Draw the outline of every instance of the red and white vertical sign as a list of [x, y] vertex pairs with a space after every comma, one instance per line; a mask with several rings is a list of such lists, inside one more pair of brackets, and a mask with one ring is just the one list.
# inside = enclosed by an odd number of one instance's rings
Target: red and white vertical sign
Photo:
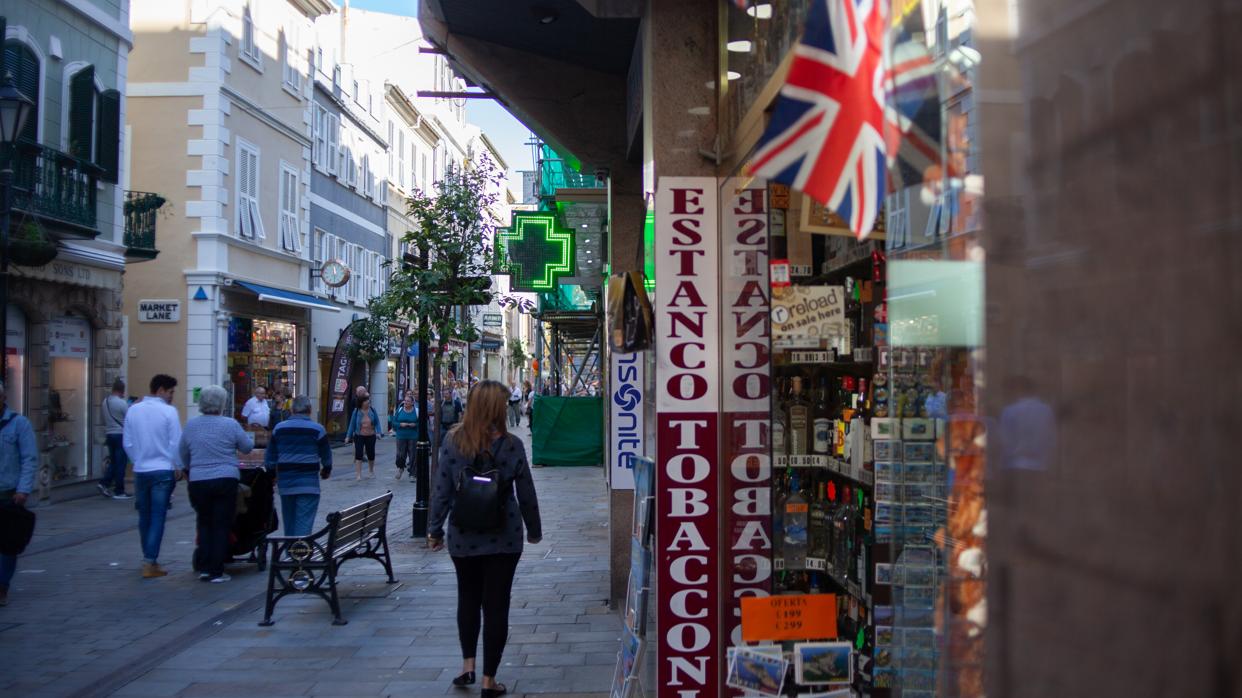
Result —
[[723, 398], [721, 467], [726, 468], [723, 492], [725, 510], [722, 547], [727, 557], [723, 564], [722, 595], [724, 639], [727, 646], [741, 646], [740, 601], [743, 597], [770, 595], [772, 568], [771, 460], [769, 442], [771, 380], [768, 233], [765, 181], [725, 180], [721, 210], [722, 304], [726, 314], [722, 319], [722, 384]]
[[656, 399], [657, 419], [656, 530], [656, 567], [658, 571], [658, 695], [680, 698], [716, 698], [722, 676], [719, 606], [719, 567], [717, 537], [717, 508], [720, 389], [720, 322], [717, 211], [717, 184], [714, 178], [660, 177], [656, 200]]

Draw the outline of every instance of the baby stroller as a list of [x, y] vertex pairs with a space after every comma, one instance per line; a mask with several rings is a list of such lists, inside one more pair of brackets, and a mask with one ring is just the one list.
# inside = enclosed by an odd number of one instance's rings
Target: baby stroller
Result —
[[[276, 530], [279, 524], [274, 505], [275, 477], [263, 468], [263, 448], [255, 451], [242, 457], [239, 463], [240, 474], [237, 509], [229, 537], [231, 562], [237, 562], [239, 558], [245, 557], [245, 562], [257, 563], [259, 572], [267, 569], [267, 536]], [[196, 548], [194, 555], [194, 569], [201, 572], [200, 551]]]

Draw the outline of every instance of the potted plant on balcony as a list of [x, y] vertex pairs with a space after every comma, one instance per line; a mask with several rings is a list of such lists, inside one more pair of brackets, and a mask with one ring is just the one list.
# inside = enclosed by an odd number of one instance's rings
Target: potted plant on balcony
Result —
[[55, 259], [58, 253], [58, 249], [56, 244], [33, 218], [26, 217], [10, 230], [7, 252], [10, 261], [16, 265], [30, 267], [42, 267]]

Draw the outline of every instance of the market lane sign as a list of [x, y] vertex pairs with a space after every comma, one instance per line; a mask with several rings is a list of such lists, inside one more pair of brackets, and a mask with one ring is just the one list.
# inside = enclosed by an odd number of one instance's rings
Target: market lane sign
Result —
[[155, 323], [172, 323], [179, 322], [181, 318], [181, 301], [173, 299], [146, 299], [138, 301], [138, 318], [140, 322]]

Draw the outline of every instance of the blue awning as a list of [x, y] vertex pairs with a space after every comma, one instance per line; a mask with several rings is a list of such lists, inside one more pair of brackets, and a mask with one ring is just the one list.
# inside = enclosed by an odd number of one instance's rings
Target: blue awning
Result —
[[254, 283], [237, 280], [234, 285], [248, 290], [258, 295], [258, 300], [278, 303], [308, 308], [339, 312], [339, 308], [331, 303], [308, 294], [285, 290]]

